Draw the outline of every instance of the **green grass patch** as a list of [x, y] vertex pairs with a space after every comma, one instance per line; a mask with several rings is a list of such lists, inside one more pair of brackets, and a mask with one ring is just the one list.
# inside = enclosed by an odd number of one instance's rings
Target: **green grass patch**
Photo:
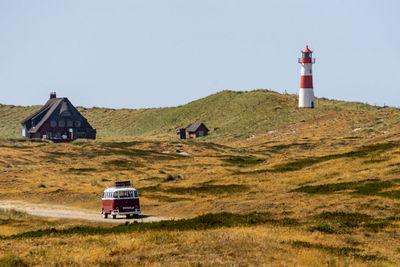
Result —
[[295, 160], [287, 163], [275, 165], [271, 171], [277, 172], [281, 172], [296, 171], [320, 163], [331, 160], [343, 158], [363, 158], [373, 153], [379, 152], [386, 151], [399, 146], [399, 143], [389, 142], [391, 143], [380, 143], [372, 145], [361, 146], [357, 150], [344, 153], [328, 155], [319, 157], [312, 157], [301, 159]]
[[391, 174], [399, 174], [400, 172], [400, 163], [396, 163], [388, 165], [390, 167], [396, 167], [386, 172], [386, 174], [390, 175]]
[[271, 172], [271, 170], [269, 169], [261, 169], [259, 170], [245, 171], [235, 170], [231, 170], [231, 173], [234, 175], [244, 175], [261, 174]]
[[373, 222], [368, 222], [364, 224], [363, 223], [363, 227], [367, 229], [367, 230], [371, 232], [375, 232], [376, 233], [381, 231], [387, 227], [392, 225], [391, 220], [389, 219], [383, 219], [381, 220], [377, 220]]
[[154, 176], [150, 176], [152, 177], [147, 177], [141, 178], [138, 180], [145, 181], [162, 181], [166, 178]]
[[157, 244], [159, 245], [166, 244], [176, 243], [177, 241], [177, 240], [174, 236], [169, 233], [168, 233], [162, 232], [164, 233], [155, 233], [150, 236], [146, 241], [147, 242]]
[[392, 222], [398, 221], [399, 218], [395, 217], [381, 218], [375, 218], [369, 215], [360, 213], [334, 212], [324, 212], [320, 214], [309, 218], [308, 219], [307, 223], [311, 224], [308, 228], [309, 231], [316, 231], [323, 232], [329, 234], [340, 234], [351, 233], [354, 229], [362, 227], [368, 231], [373, 232], [377, 232], [381, 231], [387, 227], [392, 226]]
[[10, 254], [6, 255], [1, 258], [0, 259], [0, 266], [5, 267], [25, 267], [30, 266], [21, 258], [13, 254]]
[[368, 160], [362, 162], [362, 164], [373, 164], [382, 162], [387, 161], [391, 158], [387, 158], [383, 157], [385, 158], [372, 158]]
[[369, 196], [380, 195], [382, 196], [382, 193], [379, 192], [387, 188], [393, 187], [395, 184], [391, 181], [375, 181], [373, 182], [368, 182], [355, 187], [355, 191], [353, 192], [354, 194], [369, 195]]
[[338, 256], [345, 256], [354, 257], [364, 261], [369, 261], [388, 260], [384, 257], [373, 254], [362, 254], [363, 250], [360, 249], [355, 247], [338, 247], [326, 245], [316, 243], [304, 242], [306, 241], [292, 240], [294, 241], [285, 242], [288, 244], [296, 248], [318, 249], [326, 252], [333, 255]]
[[277, 153], [283, 151], [281, 150], [286, 150], [291, 148], [293, 147], [301, 149], [311, 149], [315, 147], [316, 146], [315, 144], [307, 143], [290, 143], [292, 144], [279, 145], [269, 146], [265, 146], [268, 152], [272, 152]]
[[391, 191], [387, 191], [381, 192], [377, 195], [382, 196], [395, 199], [400, 199], [400, 190], [393, 190]]
[[320, 249], [332, 254], [340, 256], [348, 256], [356, 252], [361, 252], [362, 250], [358, 248], [352, 247], [336, 247], [313, 243], [303, 241], [299, 241], [295, 240], [297, 241], [291, 241], [287, 242], [294, 247], [303, 248], [311, 248]]
[[253, 156], [236, 156], [230, 155], [228, 156], [222, 156], [221, 160], [224, 162], [225, 162], [230, 165], [241, 167], [244, 167], [253, 166], [264, 162], [264, 160]]
[[207, 183], [203, 183], [196, 186], [188, 187], [178, 187], [180, 186], [163, 188], [159, 185], [138, 188], [138, 193], [144, 192], [145, 194], [148, 192], [161, 192], [173, 194], [184, 195], [202, 194], [211, 195], [231, 194], [239, 192], [247, 192], [250, 188], [246, 185], [234, 184], [220, 185], [211, 184]]
[[84, 174], [90, 172], [97, 172], [98, 170], [94, 168], [69, 168], [67, 171], [67, 172], [77, 174]]
[[381, 181], [377, 179], [368, 179], [368, 180], [349, 182], [336, 183], [319, 185], [308, 185], [299, 187], [289, 192], [302, 192], [310, 194], [326, 194], [333, 193], [345, 190], [352, 190], [352, 194], [355, 194], [371, 196], [379, 196], [395, 198], [400, 198], [400, 191], [390, 191], [380, 192], [383, 190], [395, 186], [398, 180], [386, 181]]
[[164, 190], [165, 192], [169, 193], [186, 195], [195, 194], [209, 194], [213, 195], [226, 194], [231, 194], [239, 192], [244, 192], [249, 190], [249, 187], [245, 185], [235, 184], [222, 185], [208, 184], [203, 184], [199, 186], [189, 187], [171, 187]]
[[143, 167], [143, 164], [137, 161], [133, 161], [122, 159], [118, 159], [120, 160], [112, 160], [101, 163], [106, 167], [111, 170], [116, 170], [114, 169], [121, 170], [134, 170], [134, 169], [139, 167]]
[[295, 219], [285, 218], [279, 219], [275, 219], [268, 213], [260, 213], [238, 214], [223, 212], [224, 213], [207, 214], [188, 219], [173, 220], [147, 223], [139, 223], [135, 222], [130, 224], [123, 224], [112, 227], [100, 227], [82, 226], [60, 229], [50, 228], [41, 230], [25, 232], [7, 237], [3, 237], [0, 239], [10, 239], [33, 238], [56, 235], [57, 236], [70, 235], [74, 234], [81, 235], [95, 235], [118, 234], [135, 232], [156, 230], [177, 231], [197, 230], [201, 231], [209, 229], [226, 228], [241, 226], [251, 226], [269, 224], [284, 226], [291, 226], [299, 224]]
[[137, 189], [139, 193], [154, 192], [160, 191], [164, 190], [159, 186], [161, 185], [157, 185], [153, 186], [150, 186], [138, 188]]
[[118, 148], [123, 149], [137, 145], [143, 144], [145, 142], [141, 141], [131, 141], [127, 142], [101, 142], [100, 145], [104, 148]]

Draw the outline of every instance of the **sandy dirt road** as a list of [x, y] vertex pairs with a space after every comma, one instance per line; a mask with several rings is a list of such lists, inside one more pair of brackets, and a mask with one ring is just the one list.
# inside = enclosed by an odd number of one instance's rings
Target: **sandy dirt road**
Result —
[[101, 213], [90, 210], [81, 209], [72, 207], [57, 205], [42, 204], [32, 203], [14, 200], [0, 200], [0, 208], [7, 209], [13, 209], [18, 211], [22, 211], [35, 216], [48, 217], [70, 219], [76, 219], [92, 221], [111, 223], [125, 223], [126, 221], [131, 222], [135, 221], [142, 222], [152, 222], [172, 219], [173, 218], [155, 216], [151, 215], [141, 215], [136, 219], [126, 219], [125, 216], [120, 216], [115, 219], [107, 218], [109, 219], [104, 219]]

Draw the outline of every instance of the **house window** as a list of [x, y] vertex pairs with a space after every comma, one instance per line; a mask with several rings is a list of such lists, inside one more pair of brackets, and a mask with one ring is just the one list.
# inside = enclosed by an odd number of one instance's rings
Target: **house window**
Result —
[[55, 121], [51, 121], [50, 124], [51, 127], [56, 127], [57, 126], [57, 122]]
[[73, 127], [73, 121], [68, 120], [67, 123], [67, 127]]
[[81, 121], [75, 121], [75, 127], [81, 127]]
[[65, 121], [59, 121], [58, 125], [59, 123], [59, 127], [65, 127]]
[[64, 111], [61, 115], [63, 117], [70, 117], [71, 115], [72, 114], [68, 111]]

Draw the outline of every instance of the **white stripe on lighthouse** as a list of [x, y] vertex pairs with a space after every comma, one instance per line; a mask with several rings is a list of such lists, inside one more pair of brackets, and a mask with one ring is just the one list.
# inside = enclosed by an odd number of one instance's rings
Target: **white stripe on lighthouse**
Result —
[[312, 64], [310, 63], [303, 63], [301, 69], [301, 76], [312, 76]]
[[314, 95], [313, 88], [300, 88], [299, 95], [299, 108], [313, 108], [314, 106]]

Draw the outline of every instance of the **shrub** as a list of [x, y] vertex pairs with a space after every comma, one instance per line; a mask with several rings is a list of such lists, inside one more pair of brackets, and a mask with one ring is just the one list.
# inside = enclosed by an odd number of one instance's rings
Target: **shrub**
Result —
[[0, 259], [0, 266], [7, 267], [24, 267], [29, 265], [25, 262], [19, 257], [13, 254], [10, 254], [5, 256]]

